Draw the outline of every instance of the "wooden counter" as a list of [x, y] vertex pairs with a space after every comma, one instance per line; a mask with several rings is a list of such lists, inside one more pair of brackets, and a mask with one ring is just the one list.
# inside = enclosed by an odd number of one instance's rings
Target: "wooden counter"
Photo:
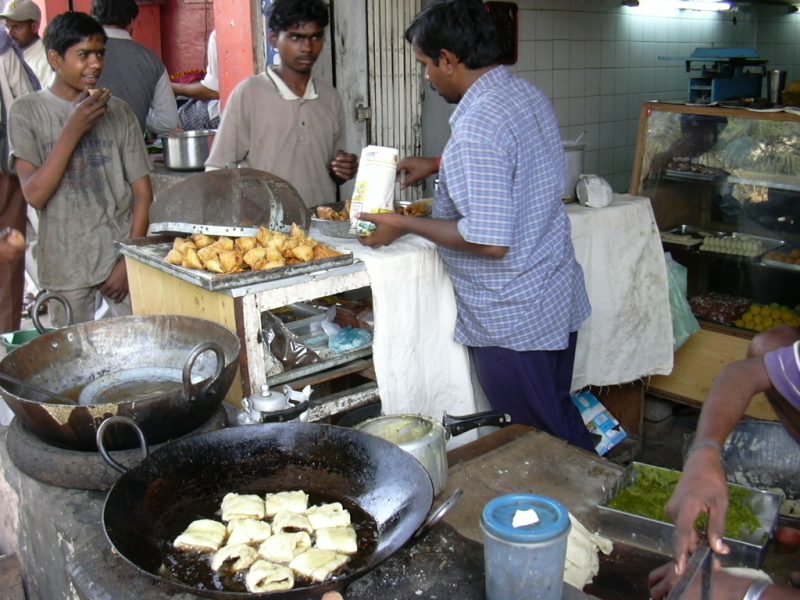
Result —
[[[675, 361], [672, 373], [667, 376], [654, 376], [650, 378], [647, 389], [648, 393], [676, 402], [697, 406], [702, 406], [714, 381], [724, 367], [730, 363], [745, 358], [749, 341], [747, 339], [708, 329], [702, 329], [690, 337], [687, 341], [675, 354]], [[745, 416], [766, 420], [779, 420], [764, 394], [759, 394], [750, 402]]]

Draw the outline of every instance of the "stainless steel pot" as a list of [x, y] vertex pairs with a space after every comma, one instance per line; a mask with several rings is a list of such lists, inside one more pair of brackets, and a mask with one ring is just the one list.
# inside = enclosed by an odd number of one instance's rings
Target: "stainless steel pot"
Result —
[[216, 134], [216, 130], [195, 130], [161, 135], [165, 165], [168, 169], [184, 171], [202, 170], [208, 157]]
[[491, 426], [502, 427], [510, 424], [510, 416], [501, 412], [488, 411], [464, 416], [449, 416], [445, 413], [441, 423], [430, 417], [416, 414], [386, 415], [367, 420], [357, 424], [354, 428], [390, 441], [414, 456], [425, 468], [432, 480], [435, 496], [447, 486], [448, 469], [446, 451], [447, 440], [451, 437], [482, 426]]

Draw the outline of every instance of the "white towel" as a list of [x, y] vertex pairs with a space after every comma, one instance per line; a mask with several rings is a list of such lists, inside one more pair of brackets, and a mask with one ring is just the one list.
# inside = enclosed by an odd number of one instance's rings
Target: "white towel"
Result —
[[355, 257], [365, 263], [372, 289], [374, 320], [373, 359], [384, 414], [416, 413], [440, 419], [445, 411], [455, 415], [473, 413], [476, 409], [470, 376], [469, 359], [467, 349], [453, 341], [456, 315], [455, 300], [452, 285], [434, 244], [420, 237], [407, 235], [387, 247], [373, 249], [351, 240], [325, 238], [312, 230], [311, 236], [336, 246], [352, 251]]
[[668, 294], [666, 266], [659, 234], [649, 198], [617, 194], [609, 207], [591, 208], [572, 204], [566, 207], [572, 227], [572, 238], [577, 259], [583, 268], [586, 286], [592, 308], [592, 315], [579, 330], [572, 384], [573, 391], [589, 385], [601, 386], [627, 383], [653, 374], [670, 374], [673, 365], [672, 328]]

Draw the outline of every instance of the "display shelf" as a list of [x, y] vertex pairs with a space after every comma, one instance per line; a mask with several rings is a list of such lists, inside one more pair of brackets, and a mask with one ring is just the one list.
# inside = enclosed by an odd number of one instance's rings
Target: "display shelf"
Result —
[[[697, 231], [712, 232], [713, 236], [746, 236], [761, 242], [763, 250], [748, 256], [708, 251], [698, 244], [686, 245], [663, 240], [663, 245], [676, 261], [687, 268], [688, 296], [692, 298], [711, 293], [744, 298], [756, 304], [793, 308], [800, 304], [800, 287], [796, 270], [764, 257], [770, 250], [800, 247], [800, 117], [783, 112], [757, 112], [710, 106], [694, 106], [660, 103], [645, 103], [642, 107], [631, 191], [651, 198], [658, 229], [680, 235]], [[651, 387], [670, 398], [695, 403], [702, 402], [715, 377], [728, 362], [742, 358], [753, 333], [730, 325], [702, 322], [702, 330], [676, 353], [676, 364], [671, 375], [652, 378]], [[680, 162], [702, 166], [710, 171], [708, 176], [677, 172], [670, 167]], [[761, 401], [758, 415], [775, 418], [769, 406]]]
[[[171, 274], [140, 261], [135, 257], [126, 256], [126, 262], [133, 312], [138, 315], [161, 314], [173, 314], [204, 318], [224, 325], [236, 332], [242, 343], [239, 374], [225, 400], [236, 406], [241, 406], [241, 398], [258, 392], [267, 381], [267, 361], [262, 347], [261, 316], [264, 311], [369, 286], [369, 279], [363, 262], [246, 287], [211, 291], [183, 280]], [[350, 355], [348, 360], [355, 360], [370, 353], [370, 348], [365, 351]]]

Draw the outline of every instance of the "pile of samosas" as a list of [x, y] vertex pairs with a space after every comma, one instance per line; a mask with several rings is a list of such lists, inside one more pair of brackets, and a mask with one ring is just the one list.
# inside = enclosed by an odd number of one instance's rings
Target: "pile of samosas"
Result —
[[289, 235], [281, 232], [272, 231], [262, 226], [255, 237], [216, 237], [203, 234], [195, 234], [186, 238], [176, 238], [171, 249], [165, 259], [168, 263], [186, 268], [203, 270], [220, 274], [230, 274], [243, 272], [248, 270], [257, 271], [265, 270], [339, 256], [341, 253], [311, 238], [298, 225], [293, 225]]

